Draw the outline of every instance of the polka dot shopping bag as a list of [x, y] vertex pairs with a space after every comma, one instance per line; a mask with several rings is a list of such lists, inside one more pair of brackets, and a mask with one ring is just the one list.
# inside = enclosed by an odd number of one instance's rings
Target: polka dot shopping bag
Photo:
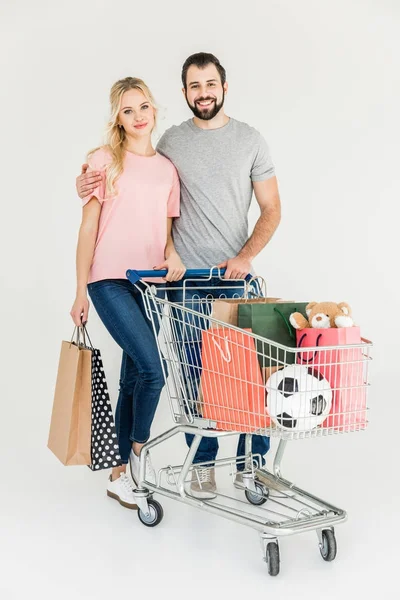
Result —
[[115, 467], [121, 464], [121, 460], [113, 414], [102, 360], [100, 350], [93, 347], [88, 337], [92, 352], [92, 412], [91, 435], [91, 464], [87, 465], [94, 471]]

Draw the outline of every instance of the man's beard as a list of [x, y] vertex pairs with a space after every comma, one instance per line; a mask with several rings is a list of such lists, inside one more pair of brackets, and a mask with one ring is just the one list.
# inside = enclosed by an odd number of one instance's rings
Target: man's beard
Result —
[[[194, 106], [191, 105], [188, 100], [186, 94], [186, 100], [189, 107], [193, 113], [196, 117], [202, 120], [210, 120], [214, 118], [218, 113], [221, 109], [224, 103], [224, 99], [225, 95], [224, 90], [223, 93], [221, 103], [217, 103], [216, 99], [208, 97], [202, 97], [197, 99]], [[212, 100], [214, 102], [209, 109], [202, 109], [198, 108], [196, 102], [209, 100], [208, 99]]]

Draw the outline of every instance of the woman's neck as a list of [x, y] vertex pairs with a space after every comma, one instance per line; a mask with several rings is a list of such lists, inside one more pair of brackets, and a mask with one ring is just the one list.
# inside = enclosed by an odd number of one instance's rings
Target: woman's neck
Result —
[[150, 137], [146, 137], [142, 139], [135, 139], [127, 137], [124, 147], [126, 151], [139, 155], [144, 156], [151, 156], [155, 154], [155, 151], [152, 145]]

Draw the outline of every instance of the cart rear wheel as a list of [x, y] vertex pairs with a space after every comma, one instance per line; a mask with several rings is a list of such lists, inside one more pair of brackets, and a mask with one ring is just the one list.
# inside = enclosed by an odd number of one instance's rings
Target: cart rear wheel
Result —
[[280, 569], [280, 558], [279, 547], [277, 542], [268, 542], [266, 550], [266, 560], [268, 567], [268, 571], [269, 575], [274, 576], [278, 576]]
[[150, 527], [154, 527], [160, 523], [163, 518], [163, 509], [160, 503], [150, 497], [147, 501], [148, 507], [148, 514], [144, 513], [139, 507], [137, 515], [139, 519], [145, 526]]
[[322, 531], [322, 544], [320, 544], [320, 552], [323, 559], [328, 562], [332, 561], [336, 558], [337, 550], [337, 545], [335, 536], [334, 531], [330, 530], [331, 529], [327, 529]]
[[248, 490], [250, 489], [245, 489], [245, 495], [248, 502], [254, 505], [263, 505], [267, 501], [268, 497], [268, 491], [265, 487], [260, 484], [256, 482], [255, 485], [256, 491]]

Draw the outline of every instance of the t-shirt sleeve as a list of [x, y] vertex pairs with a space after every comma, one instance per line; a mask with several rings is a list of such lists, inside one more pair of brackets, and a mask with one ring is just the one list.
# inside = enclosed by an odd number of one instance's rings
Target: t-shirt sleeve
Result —
[[169, 159], [172, 160], [170, 155], [171, 151], [171, 146], [170, 142], [173, 135], [174, 128], [172, 127], [166, 130], [158, 142], [156, 149], [160, 154]]
[[108, 199], [106, 196], [106, 168], [110, 161], [110, 156], [101, 148], [91, 155], [88, 160], [89, 167], [87, 173], [95, 171], [100, 172], [102, 179], [97, 187], [89, 195], [82, 199], [82, 206], [84, 206], [94, 197], [98, 200], [101, 205]]
[[167, 216], [171, 218], [180, 216], [180, 183], [179, 179], [178, 174], [175, 167], [173, 167], [173, 180], [169, 197], [168, 201]]
[[156, 148], [157, 152], [165, 156], [166, 142], [166, 133], [164, 133], [158, 142]]
[[275, 169], [271, 157], [270, 153], [269, 148], [264, 138], [259, 133], [258, 138], [258, 146], [253, 164], [251, 170], [251, 180], [254, 182], [263, 181], [271, 178], [275, 176]]

